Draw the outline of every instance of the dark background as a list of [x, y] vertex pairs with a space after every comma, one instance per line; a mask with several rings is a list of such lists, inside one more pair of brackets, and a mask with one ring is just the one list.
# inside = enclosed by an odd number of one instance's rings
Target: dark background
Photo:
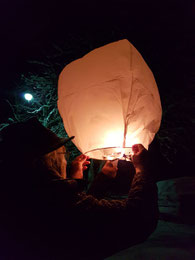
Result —
[[[1, 84], [4, 90], [12, 85], [11, 81], [20, 73], [25, 70], [26, 61], [41, 55], [43, 50], [53, 43], [61, 41], [67, 41], [70, 35], [77, 35], [87, 33], [91, 42], [98, 37], [102, 39], [102, 43], [107, 40], [109, 34], [114, 33], [118, 30], [119, 38], [126, 37], [131, 41], [142, 54], [152, 68], [157, 79], [164, 81], [168, 79], [175, 82], [173, 87], [179, 82], [179, 87], [185, 88], [184, 83], [184, 74], [191, 75], [193, 68], [190, 59], [193, 60], [194, 34], [194, 24], [195, 4], [191, 1], [153, 1], [127, 0], [99, 1], [95, 0], [91, 1], [87, 0], [79, 1], [35, 1], [13, 0], [4, 0], [0, 2], [1, 36], [1, 56], [2, 74], [3, 80]], [[170, 85], [167, 81], [162, 87], [165, 88]]]
[[[1, 87], [0, 118], [4, 122], [9, 115], [6, 109], [5, 98], [11, 101], [21, 74], [32, 70], [29, 60], [42, 60], [46, 54], [50, 53], [53, 45], [61, 46], [66, 43], [66, 54], [62, 56], [68, 62], [80, 57], [92, 49], [113, 41], [126, 38], [135, 46], [142, 55], [153, 72], [160, 92], [163, 109], [163, 118], [161, 130], [161, 141], [166, 143], [166, 138], [173, 140], [172, 145], [178, 146], [175, 152], [174, 147], [170, 147], [171, 152], [170, 157], [175, 154], [172, 161], [183, 172], [178, 175], [187, 175], [193, 165], [194, 139], [194, 61], [194, 50], [195, 42], [194, 29], [195, 3], [191, 1], [161, 1], [117, 0], [99, 1], [95, 0], [71, 1], [35, 1], [13, 0], [4, 0], [0, 2], [1, 36]], [[162, 150], [166, 150], [166, 146]]]

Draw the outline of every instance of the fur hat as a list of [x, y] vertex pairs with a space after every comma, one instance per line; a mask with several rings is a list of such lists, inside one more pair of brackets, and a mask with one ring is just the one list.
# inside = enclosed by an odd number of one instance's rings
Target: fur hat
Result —
[[0, 159], [4, 159], [9, 158], [11, 153], [12, 157], [26, 157], [30, 156], [34, 158], [38, 157], [51, 152], [64, 145], [65, 143], [74, 138], [75, 137], [65, 138], [60, 138], [54, 133], [49, 129], [45, 127], [38, 121], [36, 117], [34, 117], [24, 122], [20, 122], [12, 124], [6, 127], [1, 131], [0, 150]]

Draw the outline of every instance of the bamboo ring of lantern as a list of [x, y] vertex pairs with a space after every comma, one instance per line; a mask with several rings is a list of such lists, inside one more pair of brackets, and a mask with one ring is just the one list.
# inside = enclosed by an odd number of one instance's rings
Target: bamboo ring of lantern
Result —
[[80, 59], [73, 61], [64, 68], [60, 75], [58, 85], [58, 108], [64, 124], [66, 132], [70, 136], [75, 136], [74, 143], [81, 152], [90, 155], [91, 158], [102, 159], [116, 158], [123, 159], [129, 159], [132, 152], [131, 148], [133, 144], [140, 143], [147, 149], [154, 137], [160, 126], [162, 113], [160, 98], [158, 90], [153, 74], [136, 48], [127, 40], [122, 40], [105, 45], [90, 52]]

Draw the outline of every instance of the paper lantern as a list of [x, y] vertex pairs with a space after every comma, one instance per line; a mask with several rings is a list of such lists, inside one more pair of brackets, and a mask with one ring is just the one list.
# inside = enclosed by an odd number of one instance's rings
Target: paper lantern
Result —
[[131, 148], [133, 144], [139, 143], [143, 144], [146, 149], [153, 139], [160, 126], [162, 111], [158, 89], [153, 74], [138, 51], [128, 40], [124, 39], [93, 50], [80, 59], [73, 61], [64, 68], [59, 77], [58, 88], [58, 108], [64, 124], [65, 129], [69, 136], [75, 136], [74, 143], [81, 152], [89, 154], [93, 158], [100, 159], [123, 158], [128, 158], [131, 153]]

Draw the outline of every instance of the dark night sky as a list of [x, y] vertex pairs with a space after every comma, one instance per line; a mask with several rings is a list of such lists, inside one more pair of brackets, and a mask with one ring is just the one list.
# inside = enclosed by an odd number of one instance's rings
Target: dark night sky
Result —
[[[186, 89], [186, 80], [193, 76], [194, 60], [193, 56], [194, 48], [194, 24], [195, 4], [191, 1], [159, 1], [123, 0], [91, 1], [87, 0], [59, 1], [46, 1], [2, 0], [0, 4], [1, 46], [1, 97], [4, 98], [12, 95], [12, 91], [15, 87], [15, 82], [20, 78], [20, 74], [27, 71], [27, 61], [43, 57], [43, 52], [53, 44], [60, 42], [66, 42], [71, 35], [77, 35], [88, 34], [88, 40], [92, 42], [96, 40], [97, 36], [103, 40], [109, 34], [113, 31], [117, 30], [135, 45], [151, 68], [154, 74], [160, 89], [173, 87]], [[81, 56], [84, 54], [81, 47]]]
[[[53, 42], [66, 40], [69, 34], [87, 30], [92, 39], [97, 31], [103, 31], [108, 30], [116, 26], [131, 35], [131, 39], [136, 46], [140, 46], [148, 43], [149, 38], [152, 49], [154, 45], [160, 45], [162, 49], [160, 58], [162, 63], [170, 62], [171, 56], [171, 52], [178, 41], [183, 45], [183, 51], [189, 52], [190, 43], [194, 27], [192, 23], [195, 10], [195, 5], [190, 1], [139, 1], [131, 0], [83, 1], [37, 1], [11, 0], [1, 0], [0, 16], [2, 28], [1, 29], [1, 46], [2, 81], [1, 86], [4, 90], [11, 87], [12, 81], [25, 67], [26, 60], [38, 55], [49, 44]], [[170, 59], [167, 62], [166, 58]]]

